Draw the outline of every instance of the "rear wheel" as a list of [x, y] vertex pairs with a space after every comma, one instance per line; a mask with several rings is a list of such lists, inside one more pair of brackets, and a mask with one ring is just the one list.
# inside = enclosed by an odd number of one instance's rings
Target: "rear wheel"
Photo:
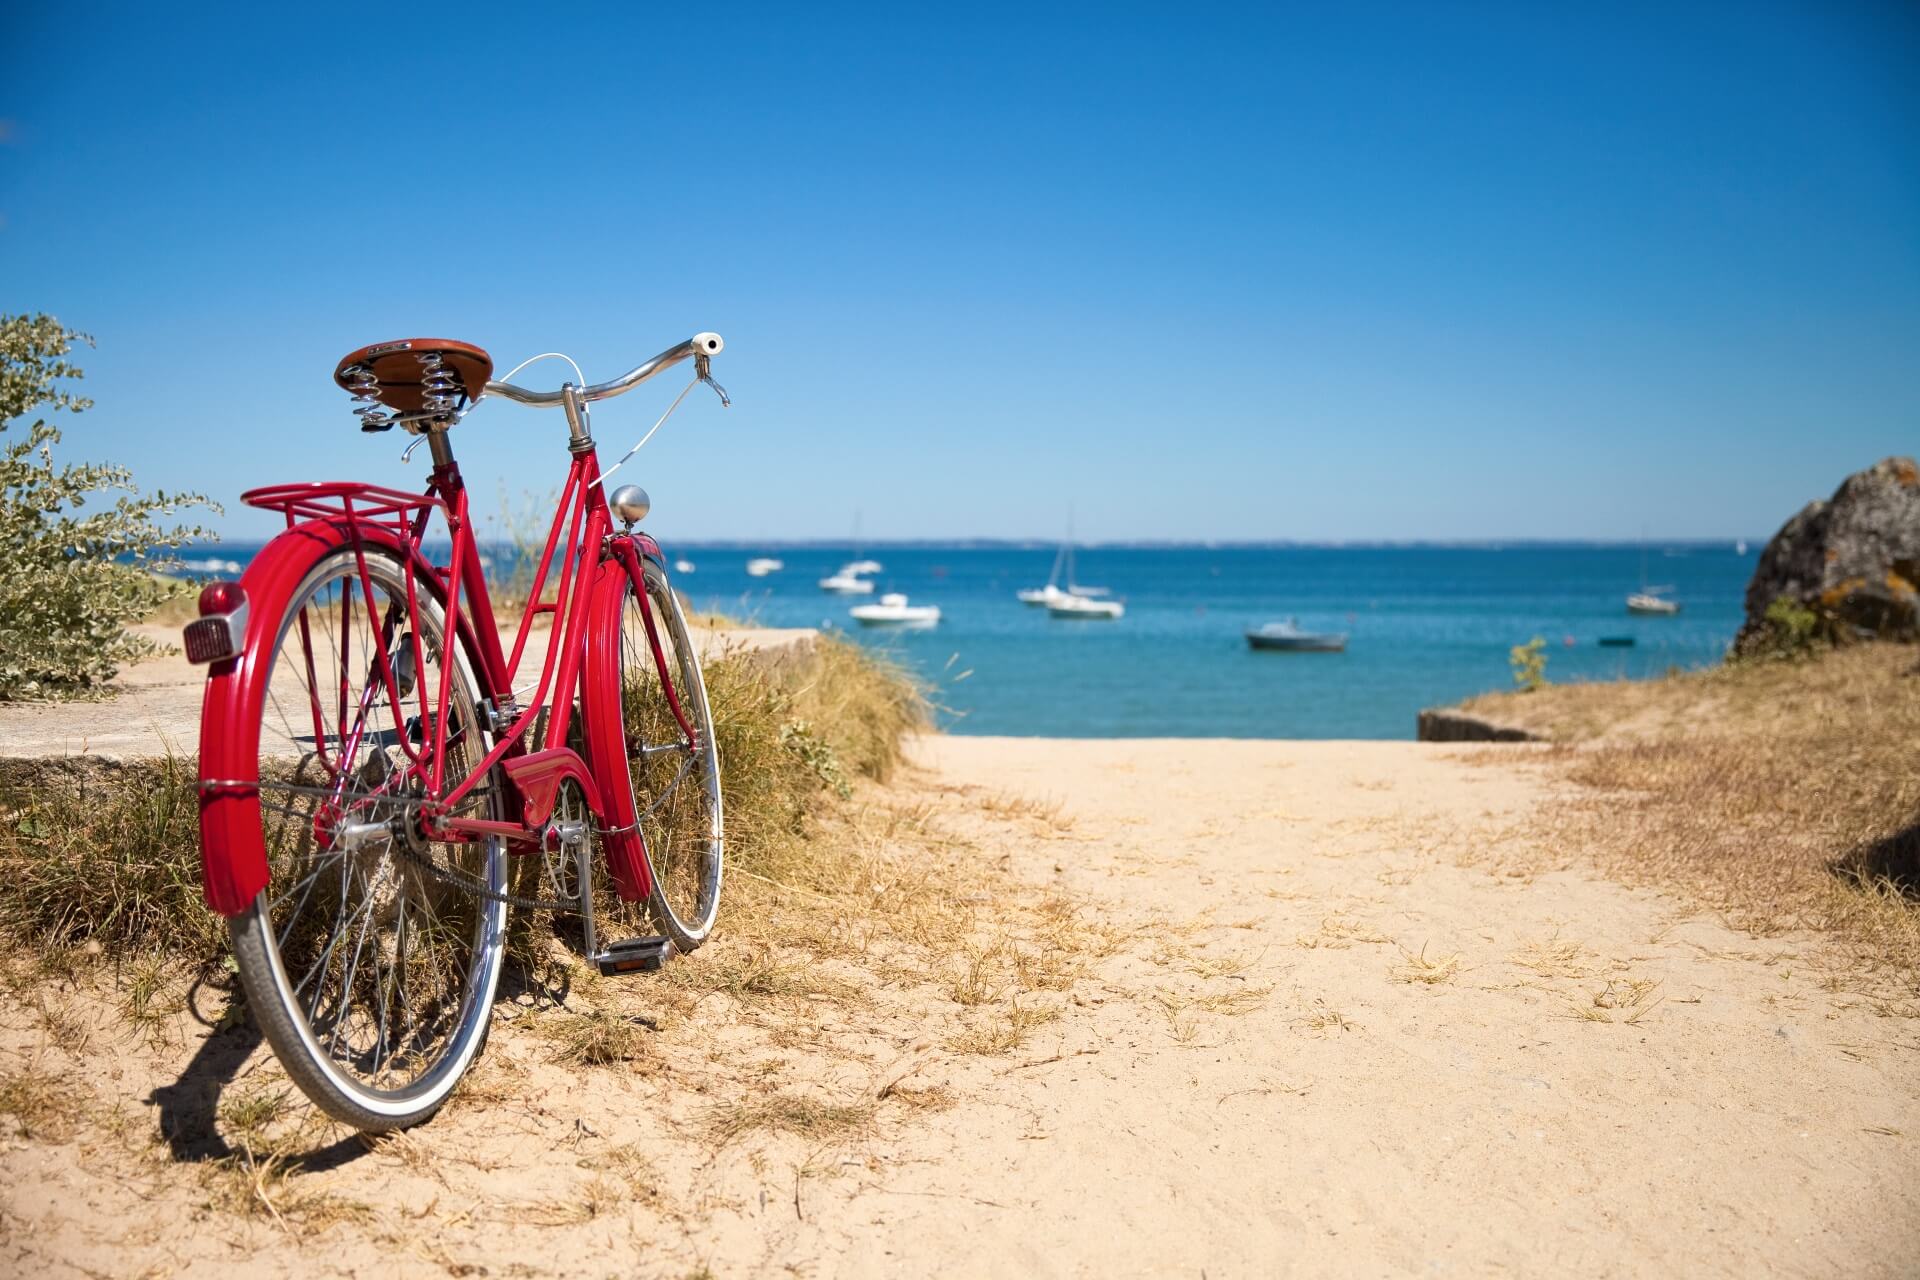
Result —
[[[473, 672], [462, 645], [446, 635], [444, 611], [419, 577], [409, 593], [405, 567], [394, 554], [368, 547], [365, 584], [352, 550], [328, 554], [304, 577], [281, 616], [264, 676], [258, 777], [270, 885], [230, 925], [236, 963], [254, 1015], [289, 1075], [325, 1113], [366, 1131], [395, 1129], [424, 1121], [442, 1105], [482, 1045], [501, 967], [506, 909], [505, 857], [500, 840], [434, 840], [421, 825], [435, 740], [434, 711], [444, 670], [450, 681], [441, 781], [451, 791], [491, 746]], [[504, 820], [502, 780], [491, 775], [453, 810], [454, 816]], [[395, 705], [378, 656], [384, 650], [400, 701]]]
[[[617, 823], [637, 828], [652, 882], [648, 906], [654, 919], [680, 951], [689, 951], [707, 940], [717, 916], [723, 875], [724, 829], [719, 760], [704, 680], [679, 602], [660, 567], [644, 559], [638, 580], [631, 571], [623, 575], [618, 668], [626, 786], [613, 785], [608, 799]], [[650, 609], [663, 663], [656, 662], [645, 615]]]

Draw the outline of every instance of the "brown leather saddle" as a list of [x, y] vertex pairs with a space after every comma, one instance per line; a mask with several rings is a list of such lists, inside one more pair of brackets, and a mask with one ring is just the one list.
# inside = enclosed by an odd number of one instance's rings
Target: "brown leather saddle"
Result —
[[415, 431], [445, 426], [483, 393], [494, 367], [488, 352], [474, 345], [446, 339], [418, 338], [372, 344], [355, 351], [341, 360], [334, 374], [335, 381], [355, 396], [363, 431], [384, 431], [400, 423]]

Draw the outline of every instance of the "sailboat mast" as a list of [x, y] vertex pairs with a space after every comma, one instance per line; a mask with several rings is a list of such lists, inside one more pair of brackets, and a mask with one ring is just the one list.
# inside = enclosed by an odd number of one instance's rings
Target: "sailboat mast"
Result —
[[1066, 572], [1066, 588], [1070, 595], [1074, 590], [1074, 509], [1070, 504], [1066, 543], [1063, 548]]

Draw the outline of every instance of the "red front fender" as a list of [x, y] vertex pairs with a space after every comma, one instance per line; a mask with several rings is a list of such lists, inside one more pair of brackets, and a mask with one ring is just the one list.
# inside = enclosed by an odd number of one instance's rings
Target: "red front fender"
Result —
[[[268, 882], [269, 868], [263, 840], [258, 782], [258, 750], [267, 668], [283, 617], [300, 582], [324, 557], [353, 545], [355, 531], [343, 521], [314, 521], [296, 526], [275, 538], [250, 564], [240, 580], [248, 601], [248, 620], [241, 654], [210, 666], [203, 702], [199, 751], [200, 840], [205, 901], [214, 911], [230, 916], [245, 910]], [[439, 577], [413, 546], [391, 530], [361, 524], [357, 535], [366, 548], [384, 547], [414, 561], [419, 589], [444, 600]]]
[[591, 768], [606, 784], [601, 797], [611, 824], [602, 841], [611, 878], [622, 900], [638, 902], [649, 895], [651, 882], [630, 784], [621, 693], [621, 629], [625, 591], [631, 574], [641, 598], [645, 599], [644, 585], [639, 582], [640, 563], [628, 538], [609, 539], [612, 553], [598, 566], [590, 608], [583, 679], [583, 731]]

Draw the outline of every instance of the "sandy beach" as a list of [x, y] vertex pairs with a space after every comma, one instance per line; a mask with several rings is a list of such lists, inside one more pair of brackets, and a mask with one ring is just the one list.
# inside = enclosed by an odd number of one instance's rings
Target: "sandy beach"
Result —
[[[51, 1067], [86, 1118], [57, 1136], [10, 1141], [2, 1160], [0, 1268], [14, 1274], [283, 1275], [1493, 1274], [1900, 1275], [1916, 1239], [1920, 1052], [1912, 1020], [1825, 987], [1800, 938], [1753, 939], [1653, 892], [1625, 889], [1529, 844], [1527, 819], [1550, 796], [1524, 745], [1475, 752], [1399, 743], [1063, 740], [920, 737], [905, 777], [862, 798], [897, 828], [939, 832], [936, 874], [978, 884], [983, 929], [1001, 912], [1048, 912], [1102, 938], [1062, 980], [1021, 984], [990, 948], [972, 952], [979, 998], [910, 977], [873, 943], [771, 981], [700, 982], [758, 955], [757, 943], [726, 935], [675, 966], [695, 991], [637, 1062], [586, 1066], [557, 1062], [543, 1035], [567, 1008], [522, 1022], [504, 1009], [472, 1090], [424, 1128], [375, 1142], [318, 1127], [297, 1180], [235, 1177], [236, 1100], [271, 1094], [277, 1067], [242, 1030], [209, 1030], [191, 997], [160, 1035], [117, 1027], [102, 996], [78, 987], [40, 999], [92, 1033], [59, 1037], [11, 983], [0, 1052]], [[986, 1017], [1011, 1017], [1018, 1034], [979, 1044]], [[643, 1010], [663, 991], [636, 984], [618, 996]]]

